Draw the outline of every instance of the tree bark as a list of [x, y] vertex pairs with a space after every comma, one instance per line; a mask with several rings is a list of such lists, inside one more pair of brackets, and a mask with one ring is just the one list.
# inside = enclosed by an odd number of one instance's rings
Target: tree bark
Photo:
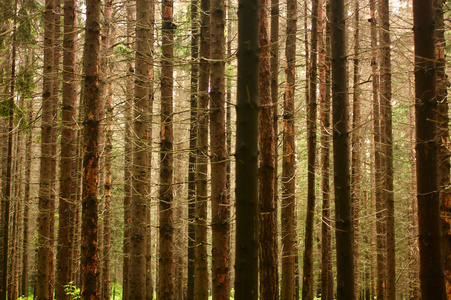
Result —
[[258, 102], [259, 58], [259, 0], [252, 1], [240, 0], [238, 10], [238, 76], [237, 99], [237, 126], [236, 149], [236, 231], [235, 300], [258, 300]]
[[296, 35], [297, 13], [297, 2], [294, 0], [289, 0], [287, 3], [286, 54], [287, 64], [285, 70], [286, 79], [285, 90], [283, 119], [284, 117], [283, 140], [282, 185], [282, 212], [281, 219], [282, 225], [281, 229], [282, 239], [282, 267], [281, 292], [282, 300], [290, 300], [295, 299], [296, 295], [295, 282], [296, 240], [295, 213], [296, 209], [295, 186], [296, 181], [295, 162], [295, 154], [296, 152], [294, 130], [294, 108], [295, 74]]
[[75, 165], [75, 131], [76, 113], [75, 109], [76, 101], [76, 89], [75, 66], [76, 60], [75, 51], [77, 35], [75, 28], [75, 10], [76, 0], [66, 0], [64, 3], [64, 26], [63, 49], [63, 88], [62, 111], [61, 153], [60, 176], [59, 223], [58, 232], [57, 255], [56, 280], [55, 295], [57, 299], [65, 300], [70, 298], [65, 291], [65, 285], [68, 285], [71, 280], [70, 267], [70, 260], [74, 237], [72, 236], [73, 230], [70, 229], [75, 225], [71, 224], [75, 210], [73, 188], [74, 181], [72, 175], [72, 171]]
[[82, 212], [82, 218], [81, 239], [82, 243], [81, 260], [81, 299], [94, 300], [98, 298], [96, 287], [97, 272], [98, 267], [97, 254], [98, 250], [97, 243], [98, 207], [97, 206], [99, 163], [99, 147], [98, 143], [99, 135], [99, 106], [101, 101], [99, 87], [99, 56], [100, 45], [99, 41], [100, 27], [100, 0], [88, 0], [86, 3], [87, 13], [86, 20], [83, 75], [84, 77], [84, 92], [83, 97], [85, 109], [84, 113], [83, 136], [83, 146], [84, 150], [83, 169]]
[[418, 207], [419, 235], [420, 261], [420, 282], [422, 299], [446, 299], [446, 288], [443, 269], [441, 241], [440, 205], [438, 174], [437, 130], [436, 121], [437, 104], [436, 93], [436, 76], [433, 11], [432, 2], [413, 0], [414, 24], [415, 64], [416, 130], [417, 189]]
[[173, 259], [174, 255], [173, 251], [173, 210], [172, 206], [173, 198], [173, 125], [172, 121], [173, 105], [173, 71], [174, 33], [175, 27], [173, 16], [173, 0], [162, 0], [162, 53], [161, 62], [162, 66], [161, 75], [161, 138], [160, 171], [160, 192], [159, 213], [160, 219], [159, 240], [160, 244], [159, 249], [159, 292], [158, 299], [174, 300], [174, 270]]
[[331, 0], [331, 9], [332, 21], [331, 26], [332, 58], [332, 96], [333, 106], [332, 110], [333, 120], [333, 142], [334, 164], [334, 185], [335, 195], [336, 227], [337, 267], [337, 300], [351, 300], [355, 298], [353, 247], [353, 222], [351, 212], [350, 177], [350, 156], [348, 128], [348, 78], [346, 48], [346, 34], [345, 9], [344, 0]]

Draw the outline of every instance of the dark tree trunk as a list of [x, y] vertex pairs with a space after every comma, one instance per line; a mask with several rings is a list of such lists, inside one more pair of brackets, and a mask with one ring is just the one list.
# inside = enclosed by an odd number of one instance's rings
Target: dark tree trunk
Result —
[[63, 87], [62, 110], [61, 152], [60, 175], [59, 223], [58, 232], [57, 255], [56, 280], [55, 295], [57, 299], [65, 300], [70, 298], [65, 291], [65, 285], [68, 285], [71, 280], [70, 267], [70, 261], [74, 238], [71, 230], [73, 218], [75, 211], [73, 188], [74, 181], [72, 175], [72, 171], [75, 165], [75, 129], [76, 113], [75, 109], [76, 101], [76, 83], [75, 66], [76, 60], [75, 51], [77, 35], [75, 28], [75, 10], [76, 0], [66, 0], [64, 3], [64, 26], [63, 49]]
[[160, 169], [159, 214], [160, 219], [159, 238], [159, 286], [158, 299], [174, 300], [174, 268], [173, 259], [174, 255], [173, 236], [173, 189], [172, 185], [173, 181], [173, 125], [172, 121], [173, 105], [173, 72], [174, 34], [175, 26], [173, 16], [173, 0], [162, 0], [162, 52], [161, 63], [162, 67], [161, 74], [161, 139]]
[[413, 0], [414, 24], [415, 64], [416, 130], [417, 189], [418, 207], [419, 235], [420, 263], [420, 282], [422, 299], [446, 299], [446, 288], [443, 268], [441, 242], [440, 207], [438, 172], [437, 129], [436, 120], [437, 113], [435, 56], [434, 23], [432, 2]]
[[350, 177], [350, 153], [348, 128], [348, 77], [347, 66], [346, 45], [345, 9], [344, 0], [331, 0], [331, 16], [332, 67], [333, 137], [334, 172], [335, 203], [336, 219], [337, 274], [337, 300], [351, 300], [355, 298], [353, 247], [353, 222], [351, 212]]
[[196, 216], [195, 237], [196, 241], [195, 256], [195, 268], [194, 299], [199, 300], [208, 300], [208, 281], [207, 240], [207, 221], [208, 193], [207, 177], [208, 169], [208, 106], [209, 98], [208, 94], [210, 73], [210, 64], [208, 60], [210, 57], [210, 0], [201, 0], [201, 22], [200, 45], [199, 87], [198, 110], [197, 114], [198, 124], [197, 132], [196, 167]]
[[84, 150], [83, 171], [82, 208], [81, 249], [81, 299], [94, 300], [98, 298], [96, 287], [97, 272], [98, 267], [97, 254], [98, 250], [97, 245], [98, 205], [97, 199], [98, 191], [99, 157], [99, 147], [98, 143], [99, 135], [99, 106], [101, 101], [99, 87], [99, 56], [100, 45], [99, 41], [100, 25], [100, 0], [86, 0], [86, 6], [87, 11], [86, 22], [84, 56], [84, 92], [83, 97], [84, 103], [83, 146]]
[[269, 43], [268, 0], [260, 0], [260, 55], [259, 78], [259, 127], [260, 131], [259, 140], [260, 155], [259, 160], [259, 247], [260, 299], [264, 300], [275, 299], [279, 299], [278, 276], [277, 239], [277, 206], [275, 202], [276, 185], [274, 185], [275, 175], [275, 153], [274, 108], [271, 95], [270, 45]]
[[188, 239], [188, 251], [187, 255], [188, 263], [187, 277], [188, 275], [187, 290], [187, 300], [194, 300], [195, 268], [195, 245], [195, 227], [196, 205], [196, 183], [195, 179], [196, 171], [196, 157], [197, 135], [197, 116], [198, 94], [199, 66], [198, 62], [199, 54], [199, 25], [198, 0], [191, 0], [190, 8], [191, 20], [191, 65], [190, 110], [190, 126], [189, 149], [188, 182]]
[[316, 199], [315, 194], [315, 175], [316, 153], [316, 122], [317, 106], [316, 102], [317, 88], [317, 61], [318, 39], [318, 12], [320, 5], [319, 0], [312, 0], [312, 7], [311, 36], [311, 50], [309, 64], [309, 93], [307, 109], [307, 135], [308, 169], [307, 206], [305, 232], [303, 268], [303, 276], [302, 299], [313, 300], [313, 280], [314, 276], [313, 269], [313, 245], [314, 225], [315, 203]]
[[259, 1], [240, 0], [238, 12], [238, 72], [237, 105], [236, 169], [236, 249], [235, 278], [235, 300], [258, 300], [258, 109], [259, 51]]
[[296, 298], [295, 278], [296, 252], [296, 229], [295, 225], [296, 211], [295, 185], [296, 181], [295, 162], [295, 155], [294, 116], [295, 69], [296, 39], [297, 9], [297, 1], [293, 0], [287, 1], [286, 56], [287, 64], [285, 70], [286, 79], [284, 101], [284, 110], [283, 147], [282, 192], [282, 210], [281, 221], [282, 225], [281, 229], [282, 241], [282, 265], [281, 294], [282, 300], [291, 300]]

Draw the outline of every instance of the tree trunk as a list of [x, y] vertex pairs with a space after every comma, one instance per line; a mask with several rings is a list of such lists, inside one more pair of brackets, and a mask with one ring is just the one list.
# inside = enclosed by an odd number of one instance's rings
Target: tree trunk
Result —
[[352, 213], [354, 224], [354, 256], [355, 264], [354, 275], [356, 299], [359, 299], [359, 282], [360, 266], [359, 262], [360, 252], [360, 213], [362, 174], [362, 165], [361, 161], [362, 143], [361, 116], [360, 74], [360, 10], [359, 1], [355, 0], [354, 16], [354, 54], [353, 65], [354, 69], [353, 80], [353, 109], [352, 130], [351, 177], [351, 189]]
[[441, 242], [440, 207], [438, 172], [438, 163], [437, 138], [430, 137], [436, 137], [437, 132], [436, 119], [437, 112], [435, 55], [434, 34], [434, 26], [432, 2], [413, 0], [414, 24], [415, 64], [416, 130], [417, 187], [420, 255], [420, 282], [422, 299], [446, 299], [446, 288], [443, 268]]
[[64, 28], [63, 51], [63, 86], [61, 147], [60, 180], [59, 219], [57, 253], [56, 282], [55, 295], [57, 299], [65, 300], [70, 298], [65, 291], [65, 285], [68, 285], [71, 280], [70, 267], [70, 261], [74, 238], [71, 224], [75, 210], [73, 188], [74, 181], [72, 175], [72, 171], [75, 165], [75, 129], [76, 113], [75, 109], [76, 101], [76, 89], [75, 66], [76, 60], [75, 51], [77, 35], [75, 28], [75, 10], [76, 0], [66, 0], [64, 4]]
[[[321, 130], [321, 156], [322, 178], [321, 182], [322, 198], [322, 226], [321, 233], [322, 237], [321, 246], [321, 297], [325, 300], [334, 300], [334, 281], [332, 251], [332, 243], [330, 189], [330, 140], [331, 84], [330, 78], [331, 74], [331, 60], [330, 25], [330, 21], [327, 21], [324, 27], [323, 21], [330, 19], [330, 2], [328, 1], [326, 5], [326, 12], [327, 16], [325, 20], [319, 17], [319, 21], [322, 23], [318, 28], [325, 27], [325, 41], [323, 42], [322, 34], [318, 36], [319, 44], [320, 92], [320, 111], [322, 123]], [[322, 32], [321, 28], [318, 33]]]
[[332, 67], [333, 135], [334, 171], [335, 206], [336, 216], [336, 236], [337, 258], [337, 300], [351, 300], [355, 298], [353, 247], [353, 222], [351, 212], [350, 177], [350, 156], [348, 128], [348, 77], [347, 66], [346, 45], [345, 9], [344, 0], [332, 0], [331, 5], [332, 25], [331, 23], [332, 61]]
[[450, 144], [449, 135], [449, 117], [447, 97], [446, 53], [445, 52], [446, 42], [445, 37], [444, 10], [445, 1], [441, 0], [433, 0], [434, 6], [435, 40], [435, 52], [437, 79], [437, 85], [436, 89], [438, 105], [437, 121], [438, 129], [438, 155], [439, 165], [438, 174], [440, 190], [440, 201], [441, 205], [440, 209], [441, 213], [442, 243], [443, 266], [444, 268], [447, 297], [451, 299], [451, 237], [450, 233], [451, 229], [450, 213], [451, 205], [451, 190], [449, 186], [451, 182], [450, 173], [450, 153], [449, 148]]
[[316, 107], [317, 83], [317, 62], [318, 40], [318, 11], [321, 4], [319, 0], [312, 1], [311, 46], [311, 51], [309, 65], [309, 94], [307, 106], [307, 136], [308, 168], [307, 181], [308, 179], [307, 196], [307, 206], [305, 232], [303, 268], [303, 276], [302, 299], [313, 300], [313, 280], [314, 276], [313, 269], [313, 246], [315, 203], [315, 175], [316, 153], [316, 117], [317, 111]]
[[235, 300], [258, 300], [258, 174], [258, 96], [259, 62], [259, 1], [240, 0], [238, 11], [238, 76], [237, 101], [236, 174], [236, 231]]
[[198, 118], [196, 160], [196, 211], [195, 242], [196, 246], [195, 251], [195, 268], [194, 299], [199, 300], [208, 300], [208, 288], [209, 284], [208, 273], [207, 246], [207, 216], [208, 198], [207, 191], [208, 187], [207, 183], [208, 161], [208, 107], [209, 97], [208, 93], [210, 73], [210, 64], [208, 60], [210, 57], [210, 0], [201, 0], [201, 14], [200, 51], [199, 82], [199, 93], [197, 119]]
[[259, 91], [259, 126], [260, 130], [259, 141], [260, 156], [259, 159], [259, 225], [259, 250], [260, 298], [266, 300], [279, 298], [278, 277], [277, 234], [277, 206], [275, 202], [276, 185], [274, 185], [275, 175], [274, 169], [275, 165], [275, 153], [274, 110], [271, 95], [270, 47], [268, 29], [269, 24], [268, 19], [268, 0], [260, 0], [260, 23], [259, 27], [260, 39]]
[[53, 93], [54, 69], [53, 46], [54, 30], [55, 28], [53, 12], [55, 4], [53, 0], [45, 0], [44, 27], [44, 56], [43, 91], [41, 126], [41, 151], [39, 196], [38, 233], [37, 266], [37, 281], [35, 295], [38, 300], [49, 299], [53, 297], [51, 294], [51, 281], [53, 269], [50, 264], [53, 253], [51, 250], [53, 242], [51, 231], [53, 227], [51, 223], [54, 219], [53, 203], [54, 199], [51, 194], [53, 185], [52, 178], [52, 160], [52, 144], [53, 104], [54, 98]]
[[99, 164], [99, 147], [98, 143], [99, 135], [99, 114], [98, 110], [101, 101], [99, 87], [99, 56], [100, 45], [99, 41], [100, 25], [100, 1], [96, 0], [87, 0], [86, 5], [87, 10], [86, 22], [84, 54], [84, 92], [83, 97], [85, 109], [84, 114], [84, 126], [83, 145], [84, 149], [83, 170], [82, 213], [82, 227], [81, 235], [82, 239], [81, 264], [81, 295], [82, 299], [96, 300], [98, 297], [96, 289], [97, 269], [98, 264], [97, 257], [97, 241], [98, 209], [97, 204]]
[[295, 285], [296, 227], [294, 226], [296, 215], [295, 182], [296, 184], [295, 159], [296, 147], [295, 149], [294, 120], [295, 63], [296, 45], [297, 2], [294, 0], [287, 1], [286, 55], [287, 64], [285, 70], [286, 80], [284, 102], [283, 152], [282, 187], [282, 214], [281, 219], [282, 225], [281, 229], [282, 239], [282, 267], [281, 292], [282, 300], [290, 300], [295, 299], [296, 295]]
[[199, 67], [198, 63], [199, 53], [199, 36], [200, 32], [198, 23], [199, 21], [198, 4], [198, 0], [191, 0], [190, 6], [191, 22], [191, 67], [190, 106], [190, 126], [189, 149], [188, 182], [188, 240], [188, 251], [187, 255], [188, 263], [188, 268], [187, 272], [188, 277], [187, 288], [187, 300], [194, 300], [195, 271], [195, 249], [196, 245], [195, 228], [196, 206], [196, 183], [195, 179], [196, 173], [196, 157], [197, 135], [197, 116], [198, 94]]
[[175, 27], [173, 16], [173, 0], [162, 0], [162, 53], [161, 62], [162, 66], [161, 75], [161, 137], [160, 172], [159, 217], [160, 217], [159, 240], [160, 244], [159, 249], [159, 292], [158, 299], [174, 300], [174, 268], [173, 259], [174, 255], [173, 251], [173, 210], [172, 206], [173, 198], [173, 125], [172, 121], [173, 105], [173, 73], [174, 33]]

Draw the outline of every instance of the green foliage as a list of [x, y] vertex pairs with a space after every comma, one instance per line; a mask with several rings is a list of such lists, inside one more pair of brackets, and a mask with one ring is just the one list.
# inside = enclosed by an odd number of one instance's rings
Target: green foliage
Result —
[[80, 290], [79, 288], [74, 285], [72, 281], [69, 284], [64, 286], [66, 295], [69, 295], [71, 299], [81, 299]]
[[129, 48], [122, 44], [120, 44], [115, 47], [115, 53], [122, 56], [128, 60], [133, 60], [134, 56], [133, 50]]

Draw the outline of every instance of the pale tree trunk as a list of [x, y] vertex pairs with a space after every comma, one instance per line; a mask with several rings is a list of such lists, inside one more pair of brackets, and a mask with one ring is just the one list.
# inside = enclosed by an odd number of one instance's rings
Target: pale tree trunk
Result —
[[75, 109], [76, 101], [76, 81], [75, 68], [76, 58], [75, 51], [77, 35], [75, 28], [75, 10], [76, 0], [66, 0], [64, 3], [64, 26], [63, 49], [63, 87], [62, 110], [61, 154], [60, 173], [59, 218], [57, 253], [56, 282], [55, 290], [57, 299], [71, 299], [65, 292], [65, 285], [68, 285], [71, 280], [70, 267], [70, 260], [74, 237], [72, 227], [73, 216], [75, 212], [75, 201], [73, 191], [74, 181], [72, 175], [72, 171], [75, 165], [75, 137], [76, 113]]
[[175, 26], [173, 16], [173, 0], [162, 0], [162, 52], [161, 63], [162, 67], [161, 74], [161, 128], [160, 173], [159, 210], [159, 221], [160, 225], [159, 232], [159, 274], [158, 278], [159, 282], [158, 299], [174, 300], [174, 264], [173, 259], [174, 255], [173, 234], [173, 148], [173, 76], [174, 34]]
[[346, 50], [346, 34], [345, 9], [344, 0], [331, 0], [331, 13], [332, 71], [332, 99], [333, 105], [332, 112], [334, 168], [334, 185], [335, 195], [336, 227], [337, 263], [337, 300], [350, 300], [355, 299], [353, 244], [353, 223], [351, 211], [350, 178], [350, 156], [348, 128], [348, 78]]
[[99, 41], [100, 25], [100, 1], [92, 0], [87, 0], [86, 5], [87, 10], [86, 22], [84, 54], [84, 68], [83, 72], [84, 80], [84, 92], [83, 96], [84, 108], [83, 145], [84, 149], [83, 170], [82, 207], [82, 216], [81, 241], [82, 245], [81, 258], [81, 295], [82, 299], [94, 300], [98, 298], [96, 286], [98, 262], [97, 255], [98, 250], [97, 243], [98, 211], [97, 199], [98, 191], [99, 157], [99, 131], [100, 123], [98, 110], [101, 101], [99, 87], [99, 72], [100, 45]]
[[437, 138], [430, 137], [436, 137], [437, 131], [436, 117], [437, 113], [435, 56], [434, 23], [432, 2], [414, 0], [413, 4], [414, 18], [415, 70], [416, 126], [417, 195], [418, 201], [419, 240], [420, 258], [420, 275], [421, 295], [423, 300], [436, 299], [446, 299], [446, 287], [443, 268], [441, 242], [440, 205], [438, 174], [438, 151]]
[[268, 0], [260, 0], [260, 23], [259, 27], [260, 39], [259, 91], [259, 147], [260, 151], [259, 164], [259, 231], [259, 257], [260, 291], [260, 298], [266, 300], [279, 298], [278, 277], [277, 234], [277, 206], [275, 202], [276, 187], [274, 183], [276, 174], [275, 171], [275, 153], [274, 108], [271, 96], [270, 44], [269, 43]]
[[237, 101], [236, 172], [236, 230], [235, 295], [235, 300], [258, 300], [258, 294], [258, 109], [259, 52], [259, 0], [240, 0], [238, 8], [238, 74]]
[[354, 275], [356, 299], [359, 299], [360, 289], [359, 285], [360, 265], [360, 207], [361, 199], [362, 165], [361, 161], [362, 143], [361, 116], [360, 74], [360, 10], [359, 1], [356, 0], [354, 9], [354, 38], [353, 81], [352, 132], [351, 175], [351, 189], [352, 212], [354, 224], [354, 254], [355, 264]]
[[295, 71], [297, 8], [297, 1], [293, 0], [288, 0], [287, 3], [286, 54], [287, 63], [285, 70], [286, 79], [284, 101], [283, 147], [282, 178], [282, 212], [281, 216], [282, 254], [282, 265], [281, 292], [282, 300], [290, 300], [295, 299], [296, 295], [295, 282], [296, 240], [296, 229], [295, 225], [296, 211], [296, 202], [295, 193], [296, 173], [295, 169], [296, 161], [295, 155], [296, 151], [294, 131], [294, 122], [295, 118], [294, 113]]
[[208, 300], [208, 288], [209, 284], [208, 273], [207, 246], [207, 218], [208, 198], [207, 191], [208, 187], [207, 183], [208, 161], [208, 107], [209, 97], [208, 93], [210, 73], [210, 64], [208, 60], [210, 57], [210, 0], [201, 0], [201, 10], [200, 15], [201, 19], [200, 46], [199, 55], [200, 55], [199, 78], [199, 93], [197, 119], [198, 119], [196, 158], [196, 197], [195, 242], [195, 262], [194, 273], [196, 279], [194, 285], [194, 299], [199, 300]]

